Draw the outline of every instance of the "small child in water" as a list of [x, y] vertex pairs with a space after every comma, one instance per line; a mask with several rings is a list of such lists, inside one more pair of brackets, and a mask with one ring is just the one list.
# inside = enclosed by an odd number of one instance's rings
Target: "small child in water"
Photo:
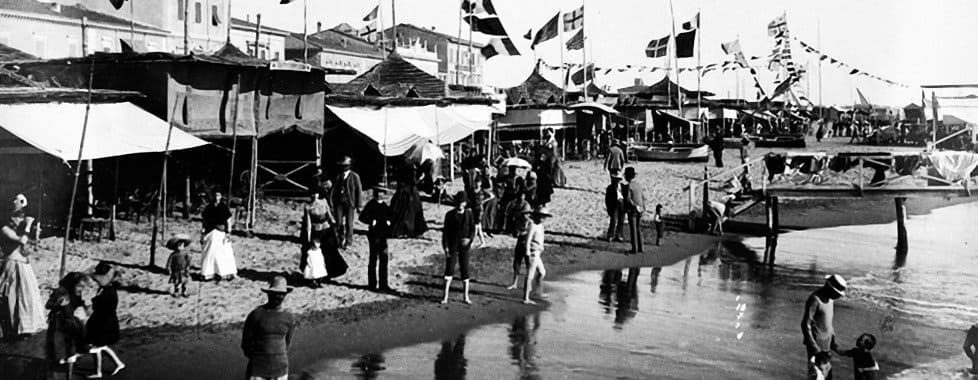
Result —
[[172, 295], [176, 297], [180, 296], [184, 297], [188, 297], [186, 286], [190, 279], [189, 271], [190, 269], [190, 258], [188, 253], [184, 249], [190, 245], [190, 237], [184, 234], [180, 234], [170, 239], [166, 242], [165, 246], [172, 251], [167, 260], [166, 267], [170, 277], [169, 281], [174, 286]]
[[876, 380], [878, 377], [879, 367], [872, 354], [872, 350], [876, 344], [876, 338], [873, 334], [864, 333], [857, 338], [856, 343], [856, 347], [850, 350], [840, 351], [835, 347], [834, 349], [839, 355], [853, 358], [854, 380]]
[[655, 214], [653, 219], [655, 227], [656, 233], [656, 245], [659, 246], [662, 237], [664, 232], [664, 222], [662, 218], [662, 210], [663, 206], [661, 204], [657, 204], [655, 208]]
[[831, 354], [826, 351], [815, 353], [815, 355], [809, 360], [813, 370], [809, 372], [810, 375], [809, 380], [826, 380], [830, 375], [832, 370], [831, 359]]

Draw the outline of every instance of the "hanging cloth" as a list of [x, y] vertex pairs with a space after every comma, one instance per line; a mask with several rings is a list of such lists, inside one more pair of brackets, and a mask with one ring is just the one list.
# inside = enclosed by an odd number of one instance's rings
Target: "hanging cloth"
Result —
[[978, 165], [978, 154], [965, 152], [953, 152], [948, 151], [944, 152], [937, 152], [931, 153], [930, 158], [931, 162], [941, 176], [948, 181], [953, 182], [968, 178], [972, 172]]
[[898, 175], [904, 176], [908, 175], [912, 175], [922, 164], [922, 160], [920, 156], [896, 156], [895, 159], [894, 169]]

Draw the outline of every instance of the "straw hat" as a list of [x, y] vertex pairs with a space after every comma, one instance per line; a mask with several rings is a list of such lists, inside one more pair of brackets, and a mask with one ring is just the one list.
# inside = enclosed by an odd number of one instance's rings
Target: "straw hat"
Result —
[[176, 250], [178, 245], [182, 243], [186, 245], [189, 245], [191, 241], [190, 236], [186, 234], [177, 234], [171, 238], [165, 243], [165, 247], [171, 250]]
[[290, 293], [293, 289], [293, 287], [287, 285], [287, 281], [285, 277], [280, 275], [276, 275], [269, 283], [269, 287], [260, 289], [264, 292], [269, 293], [286, 294]]
[[834, 275], [827, 276], [825, 285], [830, 288], [836, 292], [841, 296], [845, 296], [845, 292], [847, 287], [847, 284], [844, 278], [836, 274], [832, 274]]

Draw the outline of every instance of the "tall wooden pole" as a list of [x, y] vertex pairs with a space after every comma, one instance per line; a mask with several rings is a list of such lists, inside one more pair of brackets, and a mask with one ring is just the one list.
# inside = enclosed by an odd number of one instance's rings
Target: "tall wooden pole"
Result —
[[[673, 46], [673, 53], [668, 58], [669, 61], [675, 59], [676, 69], [677, 99], [678, 118], [684, 119], [682, 104], [683, 100], [682, 97], [681, 82], [678, 61], [678, 46]], [[676, 35], [675, 26], [675, 14], [672, 0], [670, 0], [669, 5], [670, 5], [671, 23], [670, 22], [671, 30], [671, 36], [673, 41], [673, 45], [675, 45], [675, 39]]]
[[[232, 21], [232, 10], [231, 6], [232, 0], [226, 0], [228, 5], [227, 6], [226, 30], [226, 38], [225, 43], [230, 45], [231, 41]], [[229, 196], [230, 198], [230, 193]]]
[[[566, 105], [566, 90], [568, 77], [568, 73], [569, 69], [565, 63], [564, 52], [564, 42], [562, 22], [562, 9], [557, 13], [558, 25], [558, 31], [560, 43], [558, 45], [559, 50], [560, 54], [560, 58], [562, 74], [561, 83], [562, 93], [561, 103]], [[539, 68], [539, 61], [538, 66]]]
[[938, 113], [938, 105], [936, 95], [936, 93], [932, 91], [932, 109], [933, 119], [932, 123], [933, 127], [933, 132], [934, 149], [937, 150], [937, 140], [938, 118], [939, 118]]
[[83, 57], [88, 55], [87, 33], [88, 21], [87, 17], [83, 16], [81, 22], [81, 33], [82, 55]]
[[821, 34], [820, 19], [818, 19], [817, 27], [818, 35], [817, 42], [819, 51], [818, 66], [818, 84], [819, 94], [818, 92], [819, 100], [819, 117], [822, 122], [824, 128], [824, 105], [822, 95], [823, 94], [822, 89], [823, 84], [822, 77], [822, 64], [821, 53], [822, 49], [821, 42]]
[[[474, 72], [474, 67], [473, 44], [473, 29], [470, 22], [469, 34], [468, 39], [468, 60], [469, 58], [468, 66], [468, 70], [469, 80], [470, 82]], [[468, 81], [464, 85], [469, 85]]]
[[398, 36], [397, 32], [396, 9], [396, 0], [391, 0], [392, 23], [393, 39], [393, 46], [392, 50], [396, 52], [397, 46]]
[[[62, 246], [60, 261], [59, 278], [64, 278], [66, 270], [66, 259], [68, 243], [70, 238], [72, 221], [74, 214], [78, 186], [82, 164], [83, 153], [85, 144], [90, 111], [92, 99], [92, 93], [94, 74], [94, 58], [90, 65], [87, 99], [77, 157], [73, 183], [67, 218], [65, 225], [65, 235]], [[87, 23], [87, 18], [83, 18], [82, 22], [83, 28]]]
[[240, 97], [241, 81], [241, 73], [235, 74], [234, 103], [234, 107], [232, 110], [231, 120], [232, 126], [232, 144], [231, 157], [229, 167], [229, 182], [227, 190], [229, 205], [232, 198], [234, 181], [234, 174], [238, 134], [237, 136]]
[[253, 57], [258, 58], [259, 56], [260, 41], [261, 21], [261, 15], [260, 13], [256, 15], [255, 39], [255, 48], [253, 53]]
[[135, 41], [134, 20], [135, 16], [134, 15], [134, 5], [135, 0], [129, 0], [130, 20], [130, 43], [134, 46], [132, 46], [135, 50]]
[[[588, 75], [587, 48], [587, 44], [582, 40], [582, 52], [583, 74], [583, 91], [584, 101], [586, 102], [588, 98]], [[582, 39], [586, 40], [585, 23], [582, 12], [581, 29]], [[582, 11], [584, 7], [584, 1], [582, 0]], [[562, 51], [564, 47], [562, 42], [561, 47]]]
[[303, 62], [308, 64], [308, 31], [307, 8], [307, 1], [303, 0]]
[[[702, 108], [701, 104], [702, 100], [701, 91], [702, 65], [701, 67], [702, 49], [702, 43], [701, 39], [702, 35], [701, 25], [702, 27], [701, 9], [698, 9], [697, 14], [696, 36], [697, 50], [697, 65], [696, 69], [697, 73], [697, 119], [702, 122]], [[703, 132], [707, 132], [707, 126], [701, 125]], [[724, 130], [721, 122], [721, 128], [720, 135], [723, 136]], [[695, 140], [695, 135], [691, 133], [691, 138]]]
[[[463, 5], [467, 2], [467, 0], [463, 0], [459, 7], [459, 23], [458, 28], [457, 41], [461, 41], [462, 27], [463, 18], [468, 18], [469, 23], [471, 23], [471, 18], [470, 14], [466, 14], [463, 9]], [[461, 84], [461, 46], [457, 44], [456, 49], [456, 63], [455, 84]]]
[[186, 55], [190, 53], [189, 40], [189, 0], [179, 0], [184, 2], [184, 15], [183, 35], [184, 49], [183, 53]]

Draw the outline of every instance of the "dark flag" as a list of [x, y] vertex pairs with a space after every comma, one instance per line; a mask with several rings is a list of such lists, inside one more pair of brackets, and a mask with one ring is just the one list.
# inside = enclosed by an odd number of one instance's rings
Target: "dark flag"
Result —
[[567, 32], [577, 29], [583, 28], [584, 18], [584, 8], [582, 5], [580, 8], [569, 13], [564, 14], [563, 21], [564, 31]]
[[594, 76], [594, 64], [588, 64], [586, 68], [582, 68], [582, 69], [575, 72], [571, 76], [571, 82], [576, 85], [580, 85], [584, 84], [585, 80], [585, 70], [588, 78], [593, 80]]
[[280, 3], [282, 5], [286, 4], [290, 4], [293, 0], [281, 0]]
[[486, 46], [481, 49], [483, 56], [487, 59], [497, 55], [511, 56], [520, 55], [519, 51], [508, 37], [504, 38], [492, 38]]
[[125, 1], [126, 0], [109, 0], [112, 6], [117, 10], [121, 9]]
[[491, 17], [482, 18], [471, 15], [464, 17], [464, 20], [469, 24], [473, 31], [482, 33], [487, 35], [505, 37], [507, 34], [498, 17], [493, 16]]
[[858, 74], [860, 71], [857, 69], [852, 69], [849, 74], [852, 75]]
[[565, 43], [568, 50], [579, 50], [584, 48], [584, 43], [585, 37], [584, 39], [583, 29], [581, 29], [569, 40]]
[[671, 38], [668, 36], [658, 39], [654, 39], [647, 44], [646, 53], [646, 57], [654, 58], [663, 57], [667, 55], [669, 40]]
[[560, 13], [559, 13], [552, 18], [539, 30], [537, 32], [533, 40], [531, 47], [535, 47], [537, 45], [547, 41], [554, 38], [558, 36], [559, 32], [558, 26]]
[[696, 30], [693, 30], [677, 34], [675, 38], [676, 42], [676, 54], [677, 58], [689, 58], [694, 56], [695, 38]]
[[493, 4], [492, 4], [491, 0], [464, 0], [462, 4], [462, 9], [465, 13], [472, 14], [482, 14], [495, 15], [497, 14]]
[[687, 31], [694, 30], [698, 29], [700, 22], [700, 15], [698, 12], [691, 20], [682, 24], [682, 28]]
[[379, 5], [373, 8], [368, 14], [363, 17], [362, 21], [366, 22], [370, 22], [375, 20], [378, 18], [379, 12]]
[[529, 29], [525, 35], [522, 37], [527, 40], [531, 40], [533, 39], [532, 30], [533, 29]]

